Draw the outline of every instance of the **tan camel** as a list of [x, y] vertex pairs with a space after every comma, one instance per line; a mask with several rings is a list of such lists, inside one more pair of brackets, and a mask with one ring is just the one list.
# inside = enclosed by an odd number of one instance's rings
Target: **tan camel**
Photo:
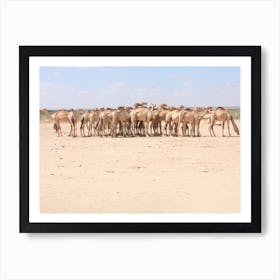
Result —
[[145, 105], [141, 106], [143, 107], [134, 108], [130, 113], [131, 121], [131, 127], [132, 135], [135, 136], [136, 136], [137, 132], [136, 134], [137, 125], [142, 122], [143, 122], [144, 126], [145, 136], [150, 136], [149, 131], [149, 124], [152, 120], [153, 115], [151, 109], [144, 107]]
[[119, 132], [124, 136], [122, 137], [126, 137], [128, 134], [127, 128], [130, 117], [130, 114], [128, 109], [124, 107], [118, 107], [117, 109], [112, 112], [112, 133], [113, 137], [116, 137], [117, 135], [117, 129], [119, 124]]
[[175, 135], [173, 136], [178, 136], [178, 130], [179, 118], [180, 112], [184, 110], [184, 106], [182, 105], [178, 108], [173, 107], [169, 108], [171, 109], [169, 113], [167, 113], [166, 118], [166, 131], [167, 129], [167, 125], [169, 128], [169, 134], [170, 136]]
[[179, 124], [182, 124], [182, 135], [186, 137], [186, 131], [188, 131], [188, 136], [190, 135], [189, 128], [189, 124], [191, 128], [191, 136], [201, 136], [199, 128], [200, 128], [200, 123], [206, 114], [209, 114], [210, 107], [206, 106], [203, 110], [199, 107], [195, 107], [192, 111], [190, 108], [186, 108], [185, 110], [181, 110], [179, 114]]
[[215, 135], [213, 127], [214, 127], [216, 121], [221, 121], [222, 123], [222, 134], [223, 138], [225, 136], [224, 131], [224, 125], [227, 121], [228, 135], [231, 136], [229, 124], [229, 121], [231, 121], [235, 132], [236, 132], [237, 135], [239, 135], [239, 130], [232, 116], [228, 110], [222, 107], [219, 107], [211, 113], [211, 119], [210, 117], [211, 122], [209, 126], [209, 129], [210, 135], [215, 137], [217, 135]]
[[91, 133], [91, 135], [98, 135], [96, 127], [98, 122], [100, 113], [105, 110], [104, 109], [104, 108], [97, 109], [97, 108], [95, 109], [90, 113], [89, 120], [90, 123], [89, 126]]
[[81, 119], [80, 132], [81, 136], [85, 136], [85, 133], [84, 128], [87, 127], [88, 135], [89, 136], [93, 135], [91, 133], [91, 127], [90, 120], [92, 113], [92, 111], [91, 110], [87, 110], [83, 115]]
[[191, 109], [187, 108], [188, 109], [182, 110], [179, 113], [179, 119], [178, 123], [181, 124], [182, 124], [182, 135], [185, 136], [186, 136], [186, 131], [188, 131], [188, 136], [190, 135], [189, 128], [189, 124], [191, 127], [191, 136], [195, 136], [195, 120], [194, 113]]
[[199, 107], [195, 107], [193, 111], [194, 115], [195, 122], [195, 126], [197, 131], [196, 136], [200, 137], [201, 136], [200, 131], [200, 125], [202, 118], [203, 120], [205, 116], [210, 114], [211, 112], [211, 107], [209, 106], [205, 106], [204, 109], [203, 109]]
[[152, 112], [152, 119], [150, 123], [150, 132], [151, 134], [159, 136], [160, 134], [160, 122], [159, 113], [159, 109], [156, 104], [152, 104], [152, 107], [151, 105], [150, 109]]
[[68, 135], [69, 136], [71, 135], [72, 129], [71, 119], [69, 117], [69, 112], [63, 109], [61, 110], [59, 110], [50, 115], [47, 109], [45, 108], [39, 110], [44, 113], [49, 120], [53, 121], [53, 127], [56, 132], [58, 136], [62, 136], [62, 133], [60, 123], [63, 122], [69, 122], [71, 129]]
[[159, 134], [161, 135], [163, 134], [163, 130], [162, 127], [164, 127], [165, 133], [165, 135], [167, 135], [167, 131], [166, 116], [171, 110], [168, 108], [166, 104], [160, 104], [158, 108], [159, 130]]
[[58, 133], [59, 131], [61, 136], [62, 136], [60, 124], [60, 122], [66, 119], [68, 120], [71, 126], [71, 129], [69, 134], [67, 135], [70, 136], [76, 137], [77, 135], [77, 123], [79, 118], [83, 111], [83, 109], [79, 109], [75, 111], [76, 110], [71, 109], [70, 112], [64, 110], [57, 112], [57, 114], [55, 116], [55, 126], [54, 124], [55, 130], [56, 128]]
[[[69, 111], [69, 115], [68, 117], [71, 121], [71, 130], [70, 134], [74, 137], [77, 137], [77, 124], [79, 119], [83, 112], [83, 108], [82, 110], [81, 108], [76, 110], [71, 109], [70, 113]], [[73, 128], [73, 135], [71, 134], [72, 130]]]
[[70, 114], [71, 113], [65, 110], [60, 110], [58, 111], [57, 111], [54, 117], [54, 123], [53, 127], [56, 131], [58, 136], [62, 136], [61, 126], [61, 122], [69, 122], [70, 126], [70, 131], [68, 135], [69, 137], [72, 134], [73, 126]]
[[99, 118], [98, 122], [96, 126], [99, 135], [104, 136], [112, 135], [112, 115], [114, 111], [112, 108], [107, 108], [99, 114]]

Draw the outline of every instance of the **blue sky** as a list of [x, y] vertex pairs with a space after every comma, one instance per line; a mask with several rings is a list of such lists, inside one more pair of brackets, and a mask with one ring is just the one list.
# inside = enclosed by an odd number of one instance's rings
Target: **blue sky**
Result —
[[174, 106], [183, 105], [188, 107], [209, 105], [214, 106], [223, 106], [228, 107], [240, 105], [240, 67], [148, 67], [123, 67], [40, 67], [40, 108], [45, 107], [49, 109], [91, 108], [100, 107], [115, 107], [123, 105], [127, 106], [132, 105], [136, 102], [144, 101], [157, 104], [164, 103]]

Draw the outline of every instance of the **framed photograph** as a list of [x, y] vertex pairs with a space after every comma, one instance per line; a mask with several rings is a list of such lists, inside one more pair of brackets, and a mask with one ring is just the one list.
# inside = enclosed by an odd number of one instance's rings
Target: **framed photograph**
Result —
[[20, 232], [175, 232], [261, 232], [261, 46], [19, 46], [20, 144]]

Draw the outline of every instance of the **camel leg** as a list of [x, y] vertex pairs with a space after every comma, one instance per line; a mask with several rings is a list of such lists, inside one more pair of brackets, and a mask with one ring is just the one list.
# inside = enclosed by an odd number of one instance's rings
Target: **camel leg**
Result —
[[127, 135], [127, 124], [125, 120], [122, 125], [123, 131], [123, 137], [126, 137]]
[[76, 137], [76, 126], [74, 122], [73, 125], [73, 137]]
[[152, 133], [156, 131], [153, 129], [153, 124], [152, 120], [149, 124], [150, 135], [152, 135], [155, 133]]
[[195, 125], [194, 120], [191, 124], [191, 136], [194, 137], [195, 137]]
[[149, 124], [147, 120], [144, 124], [145, 128], [144, 127], [145, 131], [145, 136], [147, 137], [151, 136], [149, 134], [148, 127], [149, 129]]
[[73, 130], [72, 126], [72, 122], [70, 121], [69, 121], [71, 128], [70, 132], [69, 132], [68, 136], [71, 136], [72, 134], [72, 128]]
[[165, 129], [165, 136], [168, 136], [168, 127], [169, 123], [167, 122], [165, 122], [164, 131]]
[[227, 120], [227, 125], [229, 137], [231, 137], [230, 128], [229, 124], [229, 120]]
[[174, 135], [177, 136], [178, 136], [178, 123], [174, 123]]
[[182, 132], [182, 136], [185, 137], [186, 135], [186, 130], [187, 124], [183, 122], [182, 125], [181, 130]]
[[224, 127], [225, 121], [223, 121], [222, 124], [222, 136], [225, 137], [224, 132]]
[[211, 138], [212, 137], [216, 137], [215, 133], [214, 132], [213, 125], [210, 125], [209, 128]]
[[89, 137], [91, 136], [90, 126], [89, 122], [87, 122], [88, 138]]
[[82, 129], [83, 131], [83, 124], [81, 124], [80, 128], [80, 132], [81, 136], [84, 136], [83, 133]]
[[190, 134], [189, 126], [186, 122], [185, 134], [185, 136], [187, 131], [187, 135], [189, 138]]
[[131, 133], [132, 137], [135, 137], [135, 130], [136, 130], [135, 126], [135, 122], [133, 120], [131, 123]]
[[[112, 124], [112, 131], [113, 137], [117, 137], [118, 134], [117, 131], [118, 124]], [[121, 127], [120, 130], [121, 132]]]
[[173, 136], [172, 135], [173, 128], [171, 122], [168, 123], [169, 129], [169, 136]]
[[200, 120], [198, 120], [197, 127], [197, 136], [200, 137], [201, 137], [200, 130]]

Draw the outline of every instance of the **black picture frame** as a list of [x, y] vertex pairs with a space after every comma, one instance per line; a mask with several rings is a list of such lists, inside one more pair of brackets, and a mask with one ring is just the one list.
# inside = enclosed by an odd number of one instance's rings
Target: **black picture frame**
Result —
[[[249, 232], [253, 232], [257, 233], [261, 232], [261, 46], [19, 46], [19, 95], [20, 107], [19, 111], [20, 123], [20, 232], [23, 233], [67, 233], [81, 233], [85, 232], [106, 233], [182, 233], [186, 232], [199, 233], [221, 232], [226, 233]], [[33, 56], [203, 56], [246, 56], [251, 57], [251, 166], [251, 223], [134, 223], [33, 223], [29, 221], [29, 58]]]

